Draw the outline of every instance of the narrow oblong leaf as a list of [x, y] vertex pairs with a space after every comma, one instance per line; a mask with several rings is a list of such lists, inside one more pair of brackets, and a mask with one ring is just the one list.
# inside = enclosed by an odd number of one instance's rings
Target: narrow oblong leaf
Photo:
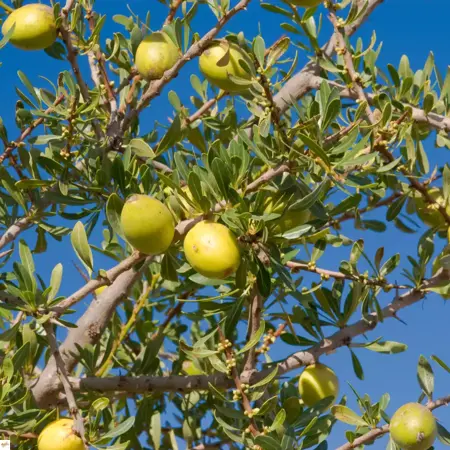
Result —
[[78, 257], [85, 266], [91, 275], [93, 269], [93, 258], [91, 249], [89, 245], [85, 229], [83, 223], [79, 221], [75, 225], [73, 230], [71, 234], [71, 242], [74, 249]]

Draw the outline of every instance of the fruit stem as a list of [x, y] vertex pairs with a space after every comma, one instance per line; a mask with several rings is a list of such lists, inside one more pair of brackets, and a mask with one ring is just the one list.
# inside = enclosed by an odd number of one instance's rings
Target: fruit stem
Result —
[[0, 1], [0, 7], [4, 9], [8, 14], [13, 12], [14, 10], [13, 8], [7, 5], [2, 1]]

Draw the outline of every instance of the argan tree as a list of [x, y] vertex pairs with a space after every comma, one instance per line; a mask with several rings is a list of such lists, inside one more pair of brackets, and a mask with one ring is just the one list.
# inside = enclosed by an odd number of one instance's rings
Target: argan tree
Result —
[[[374, 35], [369, 43], [353, 36], [383, 0], [239, 0], [151, 0], [164, 15], [106, 17], [95, 10], [94, 0], [69, 0], [64, 4], [23, 4], [22, 0], [1, 1], [3, 28], [0, 76], [8, 70], [5, 46], [25, 65], [16, 78], [17, 107], [0, 121], [0, 138], [4, 146], [0, 155], [0, 436], [20, 449], [60, 450], [101, 449], [324, 449], [337, 421], [348, 425], [340, 450], [375, 444], [375, 448], [426, 450], [438, 439], [449, 444], [450, 435], [432, 412], [450, 400], [438, 385], [434, 396], [434, 372], [450, 369], [438, 355], [417, 355], [417, 390], [392, 418], [387, 412], [390, 394], [374, 399], [353, 389], [352, 398], [341, 395], [337, 374], [327, 365], [327, 354], [335, 353], [353, 365], [355, 379], [364, 377], [361, 353], [401, 353], [407, 346], [374, 331], [381, 322], [396, 319], [401, 328], [401, 310], [450, 296], [450, 259], [447, 246], [450, 221], [450, 171], [444, 160], [437, 166], [430, 164], [425, 148], [450, 147], [450, 76], [439, 72], [431, 55], [420, 70], [413, 71], [406, 56], [384, 68], [376, 64], [381, 48]], [[248, 36], [236, 27], [235, 16], [255, 21], [267, 15], [280, 36], [271, 41], [262, 35]], [[54, 58], [61, 69], [50, 78], [38, 78], [40, 68], [26, 65], [29, 51], [42, 52], [42, 60]], [[410, 234], [408, 248], [383, 248], [382, 237], [387, 230]], [[152, 122], [141, 118], [165, 98], [172, 114]], [[208, 17], [209, 31], [199, 34], [197, 17]], [[380, 239], [379, 250], [365, 249], [364, 239]], [[106, 21], [114, 20], [116, 32], [108, 36], [103, 27]], [[64, 287], [69, 279], [78, 289], [69, 294]], [[343, 258], [329, 258], [338, 249]]]

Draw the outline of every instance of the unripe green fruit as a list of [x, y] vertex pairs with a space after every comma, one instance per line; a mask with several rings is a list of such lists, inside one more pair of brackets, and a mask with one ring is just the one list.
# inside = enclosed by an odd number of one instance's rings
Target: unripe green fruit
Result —
[[[171, 194], [167, 198], [167, 203], [169, 207], [175, 215], [177, 217], [182, 220], [190, 219], [195, 216], [195, 211], [193, 207], [180, 195]], [[181, 188], [188, 198], [192, 200], [193, 199], [192, 194], [187, 185]]]
[[224, 225], [210, 221], [202, 221], [197, 224], [188, 232], [184, 241], [184, 249], [187, 261], [196, 271], [205, 277], [219, 279], [224, 279], [231, 275], [238, 269], [241, 259], [239, 247], [236, 238], [230, 230]]
[[[245, 53], [235, 44], [227, 42], [219, 42], [217, 41], [208, 47], [202, 54], [199, 59], [199, 69], [211, 84], [225, 91], [233, 93], [245, 91], [248, 87], [235, 83], [230, 79], [230, 75], [248, 80], [250, 80], [251, 76], [240, 63], [241, 61], [247, 66], [252, 67], [252, 63]], [[228, 56], [224, 58], [228, 54]]]
[[[436, 226], [440, 230], [446, 229], [447, 225], [445, 220], [441, 213], [436, 209], [430, 208], [428, 204], [420, 193], [417, 193], [417, 195], [415, 198], [415, 204], [418, 216], [425, 224], [431, 228], [435, 228]], [[429, 191], [430, 196], [439, 204], [446, 207], [447, 214], [450, 214], [450, 206], [445, 204], [445, 202], [442, 191], [438, 188], [434, 188]]]
[[325, 365], [318, 363], [316, 363], [305, 368], [299, 379], [299, 390], [302, 400], [307, 406], [312, 407], [320, 401], [328, 397], [333, 397], [333, 403], [336, 401], [339, 390], [339, 381], [334, 371]]
[[418, 403], [408, 403], [399, 408], [395, 413], [390, 422], [390, 434], [393, 441], [403, 450], [426, 450], [430, 448], [435, 440], [437, 435], [437, 428], [436, 421], [432, 413], [424, 406]]
[[301, 407], [300, 399], [297, 397], [288, 397], [283, 403], [283, 408], [285, 409], [286, 413], [286, 418], [288, 423], [291, 424], [295, 422], [299, 416], [302, 410], [302, 405]]
[[146, 37], [138, 46], [135, 57], [135, 64], [138, 71], [143, 77], [149, 80], [153, 80], [161, 78], [166, 70], [170, 70], [180, 57], [180, 50], [170, 38], [164, 33], [160, 32], [156, 32]]
[[322, 3], [324, 1], [322, 0], [290, 0], [290, 4], [291, 3], [294, 5], [303, 7], [307, 8], [316, 6]]
[[158, 200], [144, 195], [134, 195], [128, 199], [123, 208], [121, 215], [121, 223], [126, 240], [136, 249], [143, 253], [150, 255], [155, 255], [163, 253], [168, 249], [174, 237], [175, 229], [172, 215], [166, 206]]
[[271, 194], [266, 197], [264, 204], [264, 213], [267, 214], [273, 213], [282, 214], [281, 217], [269, 223], [269, 228], [273, 234], [280, 234], [304, 224], [310, 220], [311, 215], [309, 210], [298, 211], [298, 210], [286, 210], [288, 201], [290, 197], [290, 194], [285, 194]]
[[50, 423], [40, 434], [38, 438], [38, 450], [84, 450], [84, 445], [82, 439], [76, 435], [72, 428], [74, 424], [72, 419], [66, 419], [64, 418]]
[[28, 4], [13, 11], [7, 18], [2, 27], [2, 32], [5, 36], [15, 23], [14, 30], [10, 38], [10, 42], [15, 46], [21, 49], [28, 50], [39, 50], [44, 49], [52, 45], [56, 39], [57, 35], [56, 25], [52, 8], [46, 5], [40, 4]]

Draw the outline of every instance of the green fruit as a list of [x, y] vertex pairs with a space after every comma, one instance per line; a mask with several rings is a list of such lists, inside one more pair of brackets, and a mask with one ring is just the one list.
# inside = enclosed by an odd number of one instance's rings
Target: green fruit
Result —
[[[431, 228], [438, 228], [439, 230], [443, 230], [447, 228], [447, 225], [445, 220], [441, 213], [431, 205], [428, 204], [420, 193], [417, 193], [415, 200], [415, 204], [418, 216], [425, 224]], [[442, 192], [439, 188], [434, 188], [429, 191], [430, 196], [439, 204], [446, 207], [447, 214], [450, 214], [450, 205], [446, 206], [444, 198]]]
[[323, 0], [290, 0], [290, 2], [294, 5], [303, 7], [308, 8], [317, 6], [323, 2]]
[[166, 206], [158, 200], [144, 195], [134, 195], [128, 199], [123, 208], [121, 215], [121, 223], [126, 240], [136, 249], [141, 252], [150, 255], [155, 255], [163, 253], [168, 249], [173, 239], [175, 231], [172, 215]]
[[267, 196], [264, 202], [264, 213], [268, 214], [272, 213], [281, 214], [281, 217], [273, 221], [269, 222], [269, 229], [274, 234], [281, 234], [289, 230], [293, 229], [302, 225], [309, 221], [311, 216], [309, 210], [304, 210], [300, 211], [294, 210], [286, 210], [288, 205], [288, 201], [292, 198], [292, 194], [288, 193], [279, 193], [277, 194], [271, 194]]
[[437, 435], [437, 428], [436, 421], [432, 413], [424, 406], [418, 403], [408, 403], [399, 408], [395, 413], [390, 422], [390, 434], [393, 441], [403, 450], [426, 450], [430, 448], [435, 440]]
[[44, 49], [50, 46], [55, 42], [57, 35], [57, 30], [53, 10], [52, 8], [46, 5], [38, 4], [28, 4], [13, 11], [7, 18], [2, 27], [2, 32], [5, 36], [14, 24], [16, 25], [9, 41], [15, 46], [21, 49], [28, 50], [39, 50]]
[[299, 379], [299, 390], [302, 400], [307, 406], [312, 407], [320, 401], [328, 397], [333, 397], [333, 404], [337, 398], [339, 390], [339, 381], [334, 371], [325, 365], [318, 363], [316, 363], [305, 368]]
[[252, 63], [246, 54], [235, 44], [224, 41], [216, 41], [203, 52], [199, 59], [199, 69], [211, 84], [225, 91], [233, 93], [245, 91], [247, 87], [236, 83], [230, 79], [230, 75], [248, 80], [251, 80], [251, 74], [244, 69], [245, 66], [252, 67]]
[[38, 450], [84, 450], [85, 448], [82, 439], [76, 435], [72, 428], [73, 428], [73, 420], [64, 418], [50, 423], [40, 434], [38, 438]]
[[224, 279], [230, 276], [238, 269], [241, 259], [239, 247], [236, 238], [230, 230], [224, 225], [210, 221], [201, 221], [192, 228], [187, 234], [184, 241], [184, 249], [187, 261], [197, 272], [206, 277], [217, 279]]
[[153, 80], [161, 78], [165, 72], [174, 66], [180, 56], [180, 50], [175, 44], [165, 33], [160, 32], [156, 32], [146, 37], [138, 46], [135, 57], [135, 64], [138, 71], [143, 77], [149, 80]]
[[[167, 198], [167, 202], [169, 207], [176, 217], [182, 220], [190, 219], [196, 216], [195, 209], [188, 202], [185, 198], [180, 195], [171, 193]], [[193, 199], [192, 194], [187, 185], [182, 188], [182, 189], [186, 196], [191, 200]]]

